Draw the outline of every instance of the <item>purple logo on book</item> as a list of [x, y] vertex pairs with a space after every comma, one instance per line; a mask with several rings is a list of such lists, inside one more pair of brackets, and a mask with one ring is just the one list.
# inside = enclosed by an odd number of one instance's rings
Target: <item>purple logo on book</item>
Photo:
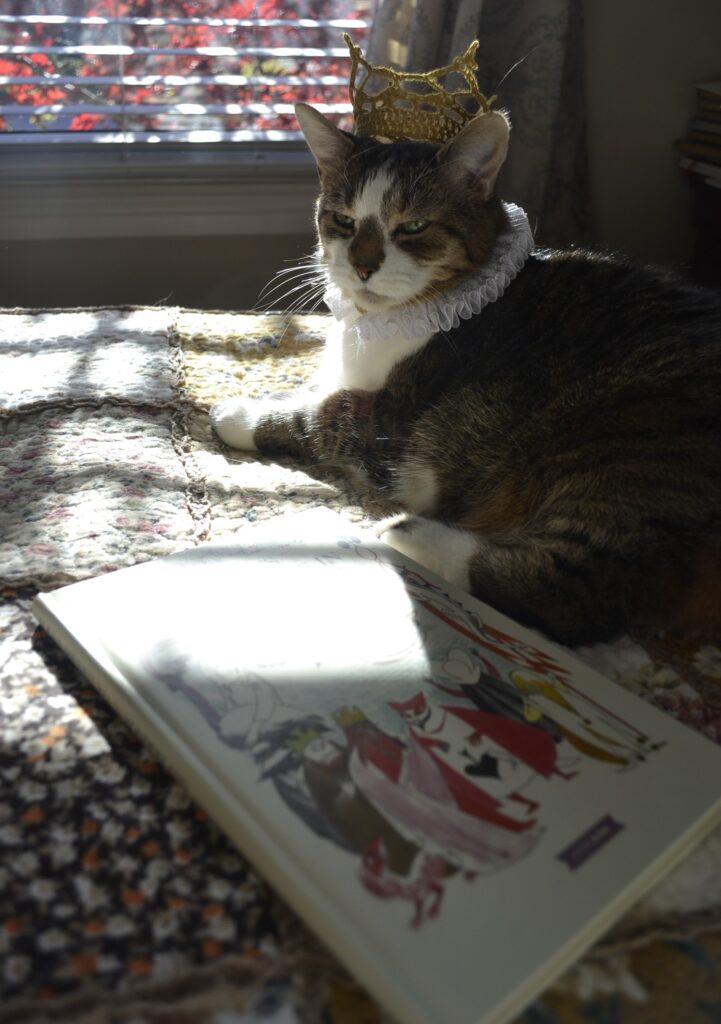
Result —
[[557, 855], [558, 859], [566, 863], [570, 870], [575, 870], [596, 853], [605, 844], [622, 830], [625, 826], [607, 814], [580, 836], [564, 850]]

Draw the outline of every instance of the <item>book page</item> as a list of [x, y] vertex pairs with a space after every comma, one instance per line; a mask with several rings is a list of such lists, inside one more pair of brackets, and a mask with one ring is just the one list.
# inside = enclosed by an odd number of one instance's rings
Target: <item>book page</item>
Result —
[[362, 973], [412, 1019], [469, 1024], [507, 1011], [593, 936], [638, 888], [639, 877], [653, 878], [653, 866], [716, 808], [721, 796], [721, 751], [587, 668], [565, 651], [491, 610], [331, 514], [303, 513], [223, 545], [213, 544], [67, 588], [48, 598], [87, 648], [100, 644], [140, 698], [170, 725], [178, 746], [207, 766], [227, 796], [228, 814], [240, 806], [259, 824], [271, 861], [274, 848], [293, 860], [293, 885], [318, 908], [318, 920], [353, 949]]

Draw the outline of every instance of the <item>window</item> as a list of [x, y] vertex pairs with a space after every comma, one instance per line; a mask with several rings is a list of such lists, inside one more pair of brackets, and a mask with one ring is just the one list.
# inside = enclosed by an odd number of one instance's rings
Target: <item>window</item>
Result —
[[5, 0], [0, 17], [0, 144], [35, 143], [288, 143], [300, 138], [292, 107], [297, 100], [309, 101], [342, 124], [348, 122], [347, 70], [349, 63], [341, 32], [348, 31], [361, 45], [366, 39], [371, 0]]
[[0, 242], [132, 237], [278, 235], [311, 236], [313, 200], [317, 190], [316, 166], [301, 138], [292, 110], [296, 100], [310, 101], [342, 125], [350, 127], [347, 81], [350, 62], [342, 37], [344, 30], [363, 45], [377, 0], [0, 0]]

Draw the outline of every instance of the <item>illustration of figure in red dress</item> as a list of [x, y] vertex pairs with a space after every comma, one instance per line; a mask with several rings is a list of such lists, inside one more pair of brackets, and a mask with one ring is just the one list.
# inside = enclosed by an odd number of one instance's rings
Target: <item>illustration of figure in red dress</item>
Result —
[[332, 716], [345, 731], [349, 752], [348, 771], [355, 784], [365, 796], [401, 833], [414, 838], [426, 850], [442, 853], [451, 864], [473, 872], [494, 870], [506, 866], [527, 855], [537, 842], [541, 832], [535, 819], [527, 815], [509, 813], [501, 804], [462, 773], [451, 768], [430, 753], [412, 730], [406, 742], [382, 732], [358, 707], [341, 708]]
[[420, 692], [408, 701], [388, 704], [407, 722], [409, 732], [437, 763], [445, 778], [451, 782], [462, 806], [468, 798], [468, 785], [472, 786], [494, 805], [496, 813], [511, 815], [515, 813], [535, 814], [540, 803], [521, 792], [538, 778], [546, 780], [555, 774], [565, 778], [570, 776], [558, 769], [556, 745], [552, 737], [543, 730], [504, 716], [461, 705], [434, 705]]

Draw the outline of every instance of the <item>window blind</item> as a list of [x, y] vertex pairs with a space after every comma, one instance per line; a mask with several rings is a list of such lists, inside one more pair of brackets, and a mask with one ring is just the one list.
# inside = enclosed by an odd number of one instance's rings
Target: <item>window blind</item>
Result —
[[284, 141], [301, 138], [292, 108], [298, 99], [311, 103], [344, 127], [351, 126], [347, 88], [349, 59], [341, 34], [346, 30], [362, 46], [367, 35], [373, 0], [264, 0], [258, 4], [242, 0], [5, 0], [0, 9], [0, 142], [171, 142]]

